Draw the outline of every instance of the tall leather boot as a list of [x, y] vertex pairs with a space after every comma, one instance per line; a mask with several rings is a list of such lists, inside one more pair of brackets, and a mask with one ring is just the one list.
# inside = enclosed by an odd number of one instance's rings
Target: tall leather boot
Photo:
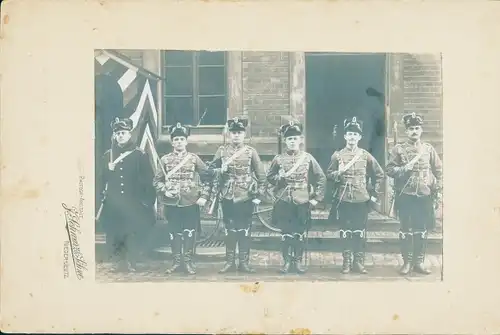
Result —
[[304, 238], [305, 233], [301, 234], [297, 233], [298, 234], [294, 234], [293, 256], [292, 263], [293, 269], [299, 274], [303, 274], [307, 271], [306, 267], [302, 265], [302, 262], [305, 249], [305, 236]]
[[239, 263], [238, 270], [245, 273], [256, 273], [255, 269], [254, 269], [249, 266], [250, 254], [251, 238], [250, 227], [244, 230], [239, 231], [238, 249]]
[[424, 263], [425, 259], [425, 255], [427, 238], [427, 231], [421, 232], [414, 232], [413, 238], [414, 242], [414, 253], [415, 257], [413, 263], [413, 270], [416, 272], [427, 275], [432, 272], [426, 267]]
[[289, 273], [292, 264], [292, 260], [291, 249], [293, 240], [293, 236], [289, 234], [282, 234], [281, 250], [284, 261], [284, 265], [282, 267], [279, 271], [280, 273], [285, 274]]
[[192, 275], [196, 274], [196, 270], [195, 266], [193, 262], [195, 243], [195, 229], [184, 229], [183, 236], [184, 260], [185, 270], [187, 274]]
[[166, 270], [165, 273], [170, 274], [180, 271], [182, 268], [182, 233], [172, 233], [170, 234], [171, 244], [171, 249], [173, 257], [173, 264], [171, 268]]
[[237, 239], [237, 235], [234, 231], [226, 229], [225, 233], [226, 233], [225, 239], [226, 249], [226, 254], [225, 263], [223, 267], [219, 272], [220, 273], [225, 273], [236, 270], [235, 257]]
[[354, 230], [352, 234], [353, 258], [352, 271], [362, 274], [367, 274], [367, 271], [364, 265], [365, 257], [365, 250], [366, 244], [365, 235], [366, 231], [364, 230]]
[[121, 236], [116, 238], [116, 241], [114, 242], [115, 252], [114, 252], [117, 257], [117, 265], [115, 269], [116, 272], [122, 273], [135, 272], [135, 270], [132, 266], [129, 261], [128, 252], [128, 245], [126, 236]]
[[403, 264], [399, 272], [402, 275], [408, 275], [412, 271], [413, 263], [413, 235], [411, 232], [407, 232], [399, 231], [399, 237], [401, 249], [401, 253], [403, 258]]
[[340, 237], [342, 241], [343, 246], [343, 250], [342, 254], [343, 258], [343, 263], [341, 273], [343, 274], [347, 274], [351, 271], [352, 257], [352, 231], [348, 230], [340, 230]]

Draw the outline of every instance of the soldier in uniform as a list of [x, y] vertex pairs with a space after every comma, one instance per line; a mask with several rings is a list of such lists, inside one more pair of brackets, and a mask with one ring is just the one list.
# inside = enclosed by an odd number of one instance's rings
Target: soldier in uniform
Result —
[[154, 203], [156, 198], [154, 189], [151, 184], [153, 177], [153, 171], [148, 158], [131, 140], [132, 120], [116, 118], [111, 124], [113, 135], [112, 147], [104, 155], [102, 173], [99, 177], [100, 183], [104, 188], [103, 193], [102, 206], [98, 215], [98, 220], [102, 220], [103, 226], [106, 232], [107, 245], [111, 247], [113, 255], [119, 255], [118, 271], [135, 271], [137, 258], [139, 251], [139, 238], [155, 221]]
[[[362, 136], [362, 121], [354, 117], [344, 121], [344, 137], [346, 141], [346, 146], [332, 155], [330, 164], [327, 170], [327, 177], [335, 182], [334, 201], [332, 207], [333, 214], [337, 216], [340, 226], [341, 238], [343, 242], [343, 262], [342, 273], [347, 274], [352, 270], [366, 275], [367, 271], [364, 266], [366, 233], [366, 227], [370, 205], [370, 201], [377, 201], [384, 175], [383, 169], [372, 155], [367, 151], [357, 146]], [[367, 184], [369, 176], [375, 185], [372, 195]]]
[[[168, 225], [173, 257], [173, 266], [165, 272], [169, 274], [183, 270], [191, 276], [197, 272], [193, 260], [196, 239], [196, 233], [200, 228], [200, 207], [204, 206], [209, 198], [210, 188], [208, 180], [213, 177], [214, 172], [195, 154], [186, 150], [189, 129], [179, 123], [170, 128], [171, 139], [174, 150], [160, 158], [160, 168], [154, 177], [153, 184], [156, 190], [159, 202], [165, 206], [165, 215]], [[200, 180], [201, 190], [196, 178], [198, 173]]]
[[424, 266], [427, 231], [432, 228], [435, 222], [434, 209], [434, 201], [440, 201], [442, 194], [442, 163], [436, 151], [431, 144], [421, 141], [423, 117], [414, 113], [404, 115], [403, 120], [408, 138], [406, 142], [397, 145], [392, 149], [386, 169], [387, 176], [394, 178], [395, 205], [401, 224], [399, 235], [404, 263], [399, 272], [404, 276], [413, 270], [419, 273], [428, 274], [432, 272]]
[[[325, 175], [315, 158], [310, 154], [304, 151], [300, 147], [303, 142], [302, 125], [297, 122], [291, 121], [281, 127], [280, 131], [283, 135], [287, 151], [274, 157], [269, 168], [267, 175], [268, 182], [274, 186], [273, 192], [276, 199], [273, 209], [273, 219], [281, 229], [282, 237], [282, 252], [284, 260], [284, 264], [280, 272], [284, 274], [294, 271], [300, 274], [306, 273], [306, 268], [301, 265], [303, 254], [305, 250], [305, 234], [310, 222], [310, 209], [323, 200], [326, 181]], [[310, 192], [309, 184], [313, 184], [313, 192]]]
[[235, 258], [236, 246], [238, 246], [238, 271], [252, 273], [256, 272], [249, 265], [252, 220], [254, 204], [261, 202], [258, 198], [262, 191], [266, 178], [264, 167], [257, 152], [253, 147], [244, 144], [244, 140], [248, 123], [248, 119], [236, 117], [227, 121], [227, 127], [230, 137], [230, 144], [220, 147], [216, 153], [212, 165], [221, 171], [214, 188], [220, 195], [222, 202], [223, 221], [225, 226], [226, 263], [219, 272], [224, 273], [236, 270]]

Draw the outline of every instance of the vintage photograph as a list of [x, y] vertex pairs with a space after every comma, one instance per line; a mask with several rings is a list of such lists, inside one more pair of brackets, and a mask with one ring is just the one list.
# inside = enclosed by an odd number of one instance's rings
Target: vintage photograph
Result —
[[434, 282], [443, 280], [443, 91], [441, 55], [428, 53], [374, 53], [184, 50], [95, 49], [94, 53], [95, 85], [95, 244], [96, 282], [238, 281], [395, 281]]

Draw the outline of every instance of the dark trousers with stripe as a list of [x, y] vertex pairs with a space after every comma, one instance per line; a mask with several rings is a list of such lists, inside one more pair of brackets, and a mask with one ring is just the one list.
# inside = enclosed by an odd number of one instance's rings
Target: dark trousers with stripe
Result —
[[401, 252], [405, 263], [423, 263], [425, 259], [425, 255], [427, 240], [428, 230], [434, 226], [434, 211], [432, 198], [428, 196], [417, 197], [417, 196], [402, 194], [397, 198], [397, 206], [398, 214], [401, 224], [401, 228], [399, 233], [399, 237], [401, 245]]
[[338, 208], [338, 219], [340, 226], [340, 237], [343, 242], [343, 255], [346, 267], [350, 263], [351, 254], [354, 256], [354, 261], [364, 265], [365, 250], [366, 248], [366, 228], [369, 210], [370, 209], [368, 200], [365, 202], [352, 203], [348, 202], [340, 202]]

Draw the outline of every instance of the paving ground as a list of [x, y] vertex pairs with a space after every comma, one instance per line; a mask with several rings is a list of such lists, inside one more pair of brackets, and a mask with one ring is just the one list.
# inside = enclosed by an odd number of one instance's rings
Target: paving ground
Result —
[[366, 254], [366, 266], [369, 272], [365, 275], [354, 274], [344, 275], [340, 273], [342, 258], [340, 253], [324, 252], [309, 252], [309, 271], [304, 275], [291, 274], [287, 275], [281, 275], [277, 273], [282, 261], [280, 253], [272, 251], [253, 251], [251, 257], [251, 265], [257, 270], [256, 274], [249, 275], [236, 273], [223, 275], [216, 273], [223, 266], [223, 260], [219, 257], [204, 257], [197, 260], [197, 273], [194, 277], [181, 274], [168, 275], [163, 273], [171, 264], [171, 260], [152, 260], [139, 263], [137, 273], [118, 273], [114, 272], [113, 264], [109, 262], [104, 262], [96, 264], [96, 282], [146, 282], [189, 281], [300, 281], [413, 281], [421, 281], [432, 282], [441, 280], [442, 264], [442, 255], [427, 255], [426, 264], [433, 272], [429, 275], [412, 274], [404, 277], [398, 274], [398, 270], [402, 263], [401, 256], [393, 253], [389, 254], [370, 253]]

